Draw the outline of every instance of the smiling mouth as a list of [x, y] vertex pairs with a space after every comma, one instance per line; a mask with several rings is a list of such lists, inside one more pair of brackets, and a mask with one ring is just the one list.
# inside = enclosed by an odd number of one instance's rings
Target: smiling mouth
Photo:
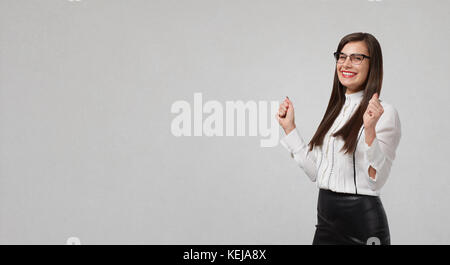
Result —
[[342, 74], [344, 78], [351, 78], [357, 75], [356, 73], [352, 72], [345, 71], [341, 71]]

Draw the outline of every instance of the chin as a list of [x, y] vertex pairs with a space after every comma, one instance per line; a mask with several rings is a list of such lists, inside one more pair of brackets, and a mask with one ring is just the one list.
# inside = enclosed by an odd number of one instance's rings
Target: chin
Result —
[[342, 85], [347, 88], [352, 89], [355, 87], [351, 84], [353, 83], [341, 82]]
[[355, 91], [353, 90], [358, 90], [358, 88], [362, 85], [360, 84], [356, 84], [353, 82], [350, 83], [346, 82], [341, 82], [342, 85], [350, 90]]

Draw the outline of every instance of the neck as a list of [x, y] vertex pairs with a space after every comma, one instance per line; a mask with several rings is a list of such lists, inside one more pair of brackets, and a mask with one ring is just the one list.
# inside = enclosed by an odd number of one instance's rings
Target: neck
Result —
[[346, 89], [346, 93], [344, 93], [348, 95], [351, 94], [356, 93], [361, 91], [362, 89], [351, 90], [347, 88]]

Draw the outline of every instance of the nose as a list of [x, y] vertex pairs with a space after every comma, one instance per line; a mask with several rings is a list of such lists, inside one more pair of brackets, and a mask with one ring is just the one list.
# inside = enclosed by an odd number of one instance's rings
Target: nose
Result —
[[350, 68], [352, 65], [351, 61], [350, 56], [347, 56], [346, 60], [344, 61], [343, 66], [346, 68]]

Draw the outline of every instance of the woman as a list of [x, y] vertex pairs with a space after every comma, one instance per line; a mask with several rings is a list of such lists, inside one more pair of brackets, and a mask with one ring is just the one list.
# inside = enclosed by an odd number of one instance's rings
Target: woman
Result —
[[317, 211], [317, 223], [313, 244], [390, 244], [390, 234], [386, 215], [379, 194], [389, 175], [401, 135], [401, 127], [398, 113], [392, 105], [378, 99], [381, 91], [383, 72], [381, 47], [375, 37], [368, 33], [352, 33], [342, 38], [335, 53], [336, 65], [332, 93], [324, 116], [316, 132], [307, 146], [295, 125], [293, 104], [287, 97], [280, 106], [277, 119], [287, 135], [279, 141], [291, 154], [295, 161], [306, 174], [319, 188]]

